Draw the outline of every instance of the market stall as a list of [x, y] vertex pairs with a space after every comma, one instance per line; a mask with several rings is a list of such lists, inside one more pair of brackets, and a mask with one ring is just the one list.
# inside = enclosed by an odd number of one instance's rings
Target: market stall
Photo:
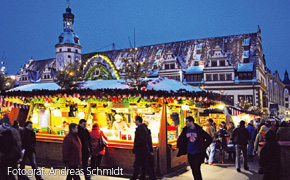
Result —
[[[68, 124], [73, 122], [78, 123], [79, 119], [87, 119], [88, 129], [91, 129], [93, 123], [97, 122], [107, 137], [109, 144], [102, 165], [106, 167], [121, 167], [129, 172], [133, 170], [134, 155], [132, 153], [134, 138], [135, 127], [134, 119], [136, 115], [141, 115], [151, 131], [154, 149], [155, 149], [155, 171], [159, 174], [165, 174], [172, 170], [186, 165], [187, 161], [185, 156], [177, 158], [176, 142], [177, 138], [185, 124], [185, 118], [190, 115], [199, 120], [198, 107], [206, 108], [220, 100], [218, 95], [209, 92], [201, 91], [200, 92], [181, 90], [173, 92], [149, 90], [117, 89], [112, 89], [86, 90], [69, 91], [59, 90], [54, 91], [44, 90], [28, 92], [21, 91], [17, 91], [2, 93], [3, 102], [8, 102], [8, 106], [25, 106], [29, 104], [29, 111], [25, 120], [31, 120], [37, 135], [37, 158], [53, 164], [61, 163], [62, 159], [62, 142], [64, 137], [68, 132]], [[118, 129], [119, 123], [125, 124], [124, 128]]]

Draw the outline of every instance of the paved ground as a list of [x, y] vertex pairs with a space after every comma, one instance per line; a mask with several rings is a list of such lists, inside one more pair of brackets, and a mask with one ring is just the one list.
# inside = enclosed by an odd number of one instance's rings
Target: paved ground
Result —
[[[241, 168], [241, 172], [237, 172], [234, 163], [226, 160], [225, 164], [218, 164], [214, 166], [202, 164], [201, 170], [202, 172], [203, 180], [258, 180], [262, 179], [262, 175], [258, 174], [257, 172], [259, 168], [258, 162], [258, 158], [256, 157], [255, 156], [253, 160], [249, 162], [249, 166], [250, 170], [247, 171]], [[188, 180], [193, 179], [192, 173], [190, 169], [190, 167], [186, 168], [188, 169], [181, 171], [183, 172], [175, 172], [168, 174], [161, 178], [159, 179], [166, 180]], [[67, 176], [59, 175], [48, 175], [50, 169], [45, 168], [44, 171], [47, 175], [42, 176], [46, 180], [65, 180]], [[129, 179], [127, 174], [127, 178], [123, 177], [123, 178], [119, 177], [109, 176], [92, 176], [92, 180], [120, 180]], [[28, 169], [31, 167], [27, 166], [26, 168]], [[83, 179], [81, 180], [84, 180], [84, 177], [80, 177]], [[34, 177], [30, 179], [35, 179]]]

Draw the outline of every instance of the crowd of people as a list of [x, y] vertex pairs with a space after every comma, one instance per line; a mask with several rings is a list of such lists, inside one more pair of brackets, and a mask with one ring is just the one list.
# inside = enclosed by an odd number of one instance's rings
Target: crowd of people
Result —
[[[290, 141], [290, 124], [284, 121], [280, 122], [272, 122], [263, 120], [254, 122], [252, 120], [246, 125], [245, 121], [241, 120], [236, 128], [233, 122], [228, 123], [222, 122], [216, 126], [212, 119], [208, 119], [206, 124], [202, 127], [195, 123], [193, 117], [190, 116], [186, 118], [186, 126], [182, 131], [177, 141], [178, 152], [177, 156], [188, 154], [188, 161], [193, 173], [194, 179], [198, 180], [202, 179], [201, 174], [200, 167], [202, 163], [212, 165], [219, 163], [224, 164], [228, 153], [228, 161], [235, 161], [237, 171], [241, 173], [241, 156], [243, 156], [243, 166], [245, 170], [249, 170], [247, 161], [258, 155], [261, 168], [259, 172], [264, 174], [264, 179], [277, 179], [279, 176], [280, 156], [280, 147], [277, 141]], [[8, 168], [17, 169], [24, 169], [28, 159], [33, 170], [35, 170], [35, 179], [42, 180], [36, 161], [35, 153], [36, 137], [35, 133], [32, 127], [33, 123], [30, 121], [25, 122], [24, 127], [19, 127], [17, 120], [12, 126], [8, 117], [0, 124], [0, 180], [8, 179], [15, 180], [15, 176], [7, 170]], [[100, 145], [99, 141], [103, 138], [107, 141], [107, 138], [100, 128], [98, 123], [94, 123], [91, 132], [86, 128], [87, 124], [86, 120], [81, 119], [78, 124], [73, 123], [69, 124], [69, 132], [65, 137], [63, 143], [63, 162], [67, 165], [69, 169], [77, 171], [82, 166], [83, 172], [86, 180], [91, 180], [90, 172], [88, 172], [89, 167], [93, 170], [101, 167], [102, 159], [107, 149]], [[154, 171], [154, 153], [152, 145], [152, 141], [151, 132], [143, 122], [142, 117], [138, 116], [135, 119], [136, 127], [133, 152], [135, 154], [134, 171], [133, 175], [131, 179], [145, 179], [145, 173], [147, 172], [150, 179], [156, 179]], [[68, 174], [67, 179], [81, 179], [77, 173]], [[18, 174], [18, 179], [29, 179], [24, 175]], [[140, 168], [142, 176], [138, 177]], [[218, 157], [216, 158], [216, 152], [218, 152]]]

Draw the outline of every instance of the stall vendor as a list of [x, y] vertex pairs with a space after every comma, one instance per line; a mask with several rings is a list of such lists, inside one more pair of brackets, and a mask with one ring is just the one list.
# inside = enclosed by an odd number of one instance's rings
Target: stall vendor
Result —
[[113, 124], [113, 130], [116, 130], [115, 135], [118, 136], [118, 134], [121, 134], [117, 132], [119, 132], [128, 130], [128, 126], [127, 126], [126, 122], [123, 121], [123, 117], [120, 115], [116, 114], [115, 117], [116, 120]]

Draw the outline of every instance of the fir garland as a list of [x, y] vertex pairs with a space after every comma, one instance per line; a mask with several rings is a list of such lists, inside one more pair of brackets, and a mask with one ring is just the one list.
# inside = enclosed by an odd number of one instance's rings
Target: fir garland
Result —
[[[87, 72], [85, 76], [85, 80], [91, 79], [90, 80], [106, 79], [113, 79], [113, 77], [111, 73], [104, 65], [98, 64], [93, 66], [87, 71]], [[97, 69], [99, 69], [99, 77], [94, 77], [94, 74]], [[106, 77], [105, 75], [106, 73]]]

